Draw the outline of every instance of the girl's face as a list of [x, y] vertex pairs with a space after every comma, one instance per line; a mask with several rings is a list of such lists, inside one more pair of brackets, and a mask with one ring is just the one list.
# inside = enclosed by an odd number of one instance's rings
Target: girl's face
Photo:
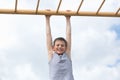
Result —
[[66, 50], [65, 42], [60, 40], [57, 40], [54, 45], [53, 48], [53, 49], [56, 53], [60, 55], [64, 53]]

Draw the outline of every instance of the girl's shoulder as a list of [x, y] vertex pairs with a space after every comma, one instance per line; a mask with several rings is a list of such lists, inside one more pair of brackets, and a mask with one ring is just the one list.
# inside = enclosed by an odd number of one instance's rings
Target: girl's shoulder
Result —
[[52, 51], [48, 53], [48, 60], [50, 61], [52, 59], [54, 52]]
[[65, 52], [65, 53], [70, 60], [71, 60], [71, 53], [67, 52]]

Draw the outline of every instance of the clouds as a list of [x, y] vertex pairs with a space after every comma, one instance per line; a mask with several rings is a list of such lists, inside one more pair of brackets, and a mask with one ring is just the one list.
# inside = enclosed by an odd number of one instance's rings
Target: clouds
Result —
[[[49, 80], [49, 74], [48, 63], [46, 46], [45, 27], [45, 20], [44, 16], [34, 15], [0, 15], [0, 46], [0, 80]], [[119, 18], [107, 17], [84, 17], [81, 16], [77, 17], [71, 17], [72, 33], [72, 55], [73, 69], [75, 80], [119, 80], [120, 78], [119, 76], [120, 72], [120, 45], [119, 30], [120, 20]], [[65, 17], [59, 16], [52, 16], [51, 19], [51, 24], [53, 39], [56, 37], [60, 36], [64, 36], [65, 38], [65, 31], [66, 27], [65, 21]], [[114, 3], [111, 2], [112, 7], [118, 7], [119, 5], [119, 1]], [[51, 4], [46, 6], [48, 7], [51, 6], [53, 9], [56, 5], [57, 4], [52, 5], [51, 3], [47, 3], [47, 1], [46, 0], [45, 4]], [[42, 4], [40, 8], [47, 8], [43, 5]], [[58, 4], [58, 1], [54, 2]], [[78, 5], [77, 0], [76, 3]], [[28, 3], [23, 3], [26, 4]], [[28, 6], [30, 5], [25, 5]]]
[[[72, 31], [72, 54], [73, 68], [75, 79], [76, 80], [80, 80], [78, 79], [85, 80], [103, 80], [107, 79], [114, 80], [118, 80], [119, 78], [118, 73], [119, 75], [119, 67], [120, 69], [119, 60], [116, 64], [116, 61], [120, 59], [120, 53], [119, 55], [120, 49], [120, 42], [117, 38], [118, 33], [112, 29], [113, 25], [119, 25], [119, 18], [110, 18], [80, 17], [71, 17]], [[1, 27], [1, 33], [2, 33], [6, 32], [8, 36], [7, 37], [8, 39], [1, 41], [2, 45], [4, 43], [3, 47], [1, 44], [0, 55], [0, 66], [1, 70], [0, 73], [1, 77], [0, 78], [3, 80], [17, 80], [21, 79], [26, 80], [30, 78], [36, 80], [40, 79], [47, 80], [49, 79], [48, 64], [45, 35], [45, 20], [44, 16], [34, 16], [16, 15], [15, 17], [11, 15], [8, 15], [11, 17], [6, 18], [8, 21], [9, 25], [3, 25], [4, 27], [5, 28]], [[65, 36], [65, 19], [64, 17], [60, 17], [52, 16], [51, 19], [51, 24], [53, 36], [54, 38], [58, 36]], [[14, 41], [9, 41], [9, 36], [13, 36], [17, 39], [15, 44]], [[110, 65], [115, 65], [112, 67], [108, 66]], [[6, 22], [4, 21], [4, 19], [2, 23]], [[9, 35], [7, 32], [10, 32]], [[4, 38], [5, 37], [0, 37], [0, 38]]]
[[117, 39], [119, 39], [120, 35], [120, 28], [119, 27], [120, 25], [113, 25], [111, 28], [111, 30], [117, 33]]
[[[118, 80], [119, 78], [118, 74], [119, 75], [118, 69], [114, 68], [110, 68], [103, 66], [99, 66], [101, 65], [90, 68], [83, 67], [80, 71], [80, 75], [82, 76], [80, 76], [82, 80], [97, 80], [95, 79], [102, 80], [106, 80], [104, 79], [109, 80]], [[104, 74], [104, 75], [103, 76], [103, 74]]]
[[34, 80], [32, 79], [36, 80], [39, 80], [38, 76], [36, 75], [35, 74], [32, 70], [32, 68], [30, 64], [25, 64], [23, 65], [17, 65], [15, 69], [15, 76], [17, 80]]
[[[3, 48], [4, 47], [5, 48], [12, 45], [16, 44], [16, 43], [17, 39], [16, 41], [17, 37], [15, 34], [15, 29], [14, 25], [10, 24], [11, 22], [12, 21], [8, 20], [9, 16], [5, 16], [4, 18], [1, 14], [1, 18], [0, 22], [1, 20], [0, 34], [1, 39], [0, 40], [0, 45], [1, 43], [0, 47]], [[7, 23], [9, 24], [6, 24]], [[13, 36], [13, 34], [14, 34], [14, 35]], [[9, 41], [8, 42], [8, 40], [9, 40]]]
[[[30, 78], [35, 80], [42, 79], [48, 79], [48, 77], [46, 77], [48, 74], [48, 68], [47, 54], [46, 52], [44, 38], [45, 40], [44, 31], [45, 33], [44, 27], [45, 29], [43, 22], [44, 24], [44, 18], [41, 16], [34, 16], [16, 15], [17, 16], [11, 15], [7, 15], [7, 18], [6, 15], [1, 16], [4, 18], [4, 19], [0, 21], [4, 23], [7, 20], [6, 19], [10, 22], [6, 22], [9, 25], [1, 25], [4, 27], [0, 27], [1, 32], [0, 37], [1, 39], [5, 39], [3, 38], [6, 37], [5, 40], [1, 40], [0, 43], [4, 45], [0, 45], [0, 69], [1, 67], [0, 74], [0, 79], [5, 80], [17, 80], [22, 79], [26, 80]], [[12, 40], [14, 40], [14, 37], [16, 38], [16, 42], [12, 41], [10, 41], [10, 37]], [[33, 25], [33, 21], [35, 21], [34, 23]], [[15, 36], [13, 37], [12, 37], [10, 36]], [[44, 67], [44, 69], [41, 68]], [[46, 70], [47, 70], [47, 71], [43, 71]], [[44, 60], [44, 64], [43, 62]], [[5, 21], [4, 20], [5, 18]]]
[[[116, 62], [120, 57], [119, 53], [120, 51], [120, 46], [118, 46], [120, 41], [120, 40], [117, 40], [117, 34], [115, 31], [111, 30], [112, 25], [116, 24], [120, 24], [118, 21], [119, 17], [118, 19], [112, 18], [98, 18], [84, 17], [80, 17], [79, 19], [77, 18], [77, 21], [74, 21], [76, 18], [73, 18], [72, 28], [73, 32], [73, 46], [72, 51], [74, 59], [73, 58], [74, 75], [76, 80], [80, 79], [79, 78], [83, 80], [103, 80], [118, 80], [119, 78], [118, 73], [119, 75], [119, 68], [120, 66], [115, 66], [111, 68], [110, 69], [107, 65], [116, 63]], [[76, 26], [75, 25], [75, 24], [80, 24]], [[111, 77], [108, 76], [112, 75], [111, 76]], [[87, 22], [88, 21], [90, 22]]]
[[[9, 62], [8, 65], [5, 66], [4, 64], [4, 68], [0, 68], [2, 69], [1, 74], [1, 75], [0, 79], [3, 80], [22, 80], [20, 79], [25, 80], [34, 80], [32, 79], [37, 80], [42, 79], [40, 78], [39, 77], [39, 76], [35, 74], [35, 73], [32, 69], [32, 68], [31, 64], [20, 64], [22, 65], [18, 64], [20, 65], [15, 65], [13, 66], [9, 65]], [[8, 67], [7, 68], [7, 66], [8, 66]]]

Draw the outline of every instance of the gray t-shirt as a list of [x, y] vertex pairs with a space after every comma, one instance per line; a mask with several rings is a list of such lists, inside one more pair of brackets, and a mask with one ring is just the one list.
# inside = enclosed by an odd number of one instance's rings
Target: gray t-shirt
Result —
[[72, 72], [72, 63], [70, 59], [65, 52], [64, 54], [63, 52], [63, 55], [59, 55], [56, 53], [54, 53], [51, 60], [50, 59], [49, 66], [50, 80], [74, 80]]

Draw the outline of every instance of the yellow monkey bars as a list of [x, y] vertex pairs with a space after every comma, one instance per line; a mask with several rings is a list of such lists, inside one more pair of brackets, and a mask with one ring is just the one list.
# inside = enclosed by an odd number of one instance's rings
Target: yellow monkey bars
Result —
[[15, 9], [0, 9], [0, 14], [27, 14], [42, 15], [63, 15], [78, 16], [99, 16], [103, 17], [101, 16], [110, 17], [120, 17], [120, 8], [117, 8], [119, 9], [115, 12], [100, 12], [100, 11], [103, 6], [105, 2], [105, 0], [103, 0], [98, 9], [96, 12], [84, 11], [80, 11], [80, 9], [84, 1], [84, 0], [81, 1], [78, 7], [77, 11], [68, 10], [64, 11], [66, 10], [59, 10], [62, 2], [62, 0], [60, 0], [56, 10], [48, 10], [50, 9], [44, 10], [40, 10], [38, 9], [39, 7], [40, 0], [37, 1], [36, 9], [34, 10], [22, 10], [17, 8], [18, 6], [18, 0], [16, 0], [15, 3]]

